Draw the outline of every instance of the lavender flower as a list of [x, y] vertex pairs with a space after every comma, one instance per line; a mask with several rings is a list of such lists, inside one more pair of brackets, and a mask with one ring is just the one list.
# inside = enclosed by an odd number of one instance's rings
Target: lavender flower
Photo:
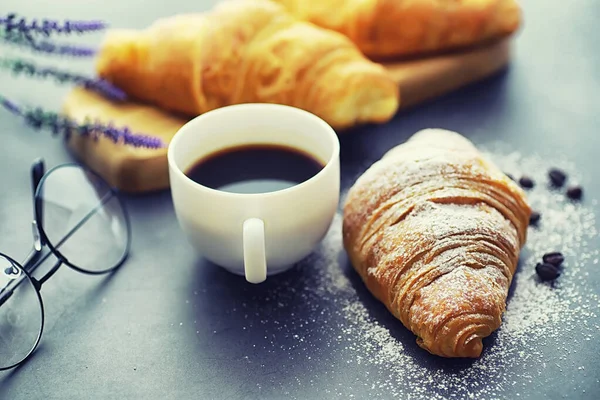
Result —
[[81, 33], [92, 32], [105, 29], [107, 26], [103, 21], [68, 21], [61, 22], [54, 20], [44, 19], [40, 21], [36, 19], [28, 21], [23, 17], [19, 17], [12, 12], [5, 17], [0, 17], [0, 26], [3, 26], [6, 32], [10, 33], [16, 31], [28, 38], [33, 38], [35, 34], [40, 34], [47, 37], [56, 33], [60, 34]]
[[[104, 125], [96, 123], [91, 125], [91, 129], [92, 133], [99, 132], [104, 136], [109, 138], [116, 143], [121, 143], [134, 146], [135, 147], [160, 148], [166, 147], [160, 138], [152, 136], [139, 134], [134, 134], [128, 127], [121, 128], [117, 128], [111, 125]], [[87, 131], [89, 132], [89, 128], [79, 128], [79, 133], [82, 134]]]
[[39, 52], [53, 54], [64, 55], [68, 55], [76, 57], [89, 57], [95, 55], [98, 51], [92, 47], [77, 46], [66, 44], [56, 44], [49, 41], [40, 41], [36, 43], [32, 41], [30, 45], [33, 49]]
[[65, 71], [53, 68], [45, 67], [37, 67], [34, 63], [19, 59], [4, 58], [0, 58], [0, 67], [8, 70], [17, 75], [23, 74], [31, 77], [52, 78], [59, 83], [71, 83], [95, 91], [112, 100], [123, 101], [127, 99], [127, 94], [104, 79], [95, 79]]
[[49, 129], [53, 135], [57, 135], [62, 134], [66, 139], [74, 132], [85, 136], [89, 136], [96, 139], [101, 136], [107, 137], [114, 142], [126, 145], [156, 149], [166, 147], [160, 138], [143, 134], [132, 133], [130, 129], [126, 127], [122, 128], [117, 128], [110, 124], [106, 125], [98, 122], [87, 122], [80, 124], [66, 116], [39, 108], [24, 109], [11, 101], [0, 95], [0, 105], [16, 115], [23, 117], [27, 124], [36, 129]]
[[25, 48], [28, 48], [36, 52], [41, 53], [59, 55], [63, 55], [75, 57], [89, 57], [94, 55], [98, 52], [96, 49], [89, 47], [66, 44], [55, 43], [47, 40], [35, 40], [31, 38], [28, 38], [19, 32], [15, 31], [8, 33], [0, 29], [0, 39], [7, 43]]

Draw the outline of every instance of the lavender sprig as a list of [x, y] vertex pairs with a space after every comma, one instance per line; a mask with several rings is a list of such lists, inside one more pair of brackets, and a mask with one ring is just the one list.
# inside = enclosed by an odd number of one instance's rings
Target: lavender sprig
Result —
[[103, 79], [94, 79], [81, 75], [48, 67], [37, 67], [34, 63], [20, 59], [4, 58], [0, 58], [0, 67], [8, 70], [17, 75], [23, 74], [31, 77], [52, 78], [59, 83], [71, 83], [96, 92], [112, 100], [123, 101], [127, 99], [126, 93], [109, 82]]
[[96, 139], [102, 136], [106, 137], [116, 143], [138, 147], [143, 147], [153, 149], [164, 148], [165, 145], [160, 138], [144, 134], [132, 133], [130, 129], [126, 127], [122, 128], [117, 128], [110, 124], [106, 125], [98, 122], [85, 121], [82, 125], [70, 118], [51, 111], [46, 111], [39, 107], [35, 108], [23, 108], [6, 98], [0, 95], [0, 105], [12, 113], [23, 118], [27, 124], [36, 129], [47, 129], [51, 131], [53, 135], [57, 135], [62, 134], [67, 139], [73, 132]]
[[20, 33], [26, 37], [32, 39], [34, 35], [39, 34], [48, 37], [52, 34], [58, 34], [83, 33], [104, 30], [107, 26], [103, 21], [74, 21], [66, 20], [62, 22], [54, 20], [46, 19], [40, 20], [34, 19], [30, 21], [23, 17], [19, 17], [14, 13], [10, 13], [4, 17], [0, 17], [0, 26], [3, 26], [6, 32], [10, 33], [15, 31]]
[[94, 56], [97, 52], [97, 50], [91, 47], [79, 46], [68, 44], [55, 43], [47, 40], [36, 40], [28, 38], [19, 32], [15, 31], [8, 33], [1, 29], [0, 30], [0, 39], [7, 43], [18, 46], [31, 49], [36, 52], [41, 53], [57, 55], [62, 55], [76, 57], [89, 57]]

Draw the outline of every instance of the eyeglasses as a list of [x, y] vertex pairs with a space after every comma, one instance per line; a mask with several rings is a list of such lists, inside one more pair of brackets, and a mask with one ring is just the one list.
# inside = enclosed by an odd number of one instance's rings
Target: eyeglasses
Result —
[[[40, 290], [43, 284], [64, 264], [77, 271], [88, 274], [103, 274], [117, 269], [128, 256], [131, 238], [130, 222], [125, 206], [116, 189], [112, 188], [99, 176], [85, 167], [75, 164], [60, 165], [46, 172], [43, 160], [39, 159], [32, 164], [31, 173], [33, 188], [34, 218], [32, 223], [33, 231], [33, 248], [23, 262], [19, 263], [7, 255], [0, 253], [0, 371], [18, 366], [31, 356], [40, 342], [44, 324], [44, 309]], [[33, 277], [33, 272], [53, 254], [58, 260], [39, 278]]]

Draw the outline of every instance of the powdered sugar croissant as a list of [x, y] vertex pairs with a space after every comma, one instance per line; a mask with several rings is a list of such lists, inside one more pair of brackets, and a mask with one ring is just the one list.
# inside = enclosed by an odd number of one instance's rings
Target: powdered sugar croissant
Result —
[[210, 13], [184, 14], [158, 20], [145, 30], [116, 30], [108, 32], [98, 56], [97, 67], [98, 74], [125, 90], [131, 96], [157, 105], [163, 108], [193, 116], [227, 105], [252, 102], [277, 103], [298, 107], [318, 115], [335, 128], [343, 128], [362, 123], [381, 123], [391, 119], [399, 105], [399, 88], [381, 65], [369, 61], [348, 38], [339, 33], [320, 28], [310, 23], [297, 20], [285, 11], [283, 7], [268, 0], [232, 0], [219, 3]]
[[350, 190], [344, 206], [343, 234], [345, 247], [353, 265], [371, 292], [409, 329], [418, 337], [417, 343], [431, 353], [446, 357], [479, 357], [482, 351], [482, 340], [500, 326], [509, 287], [517, 265], [520, 250], [525, 242], [530, 210], [523, 191], [494, 165], [485, 159], [467, 139], [454, 132], [430, 129], [418, 132], [407, 142], [392, 149], [362, 175]]
[[521, 10], [516, 0], [321, 0], [317, 1], [299, 0], [275, 0], [284, 5], [295, 15], [320, 26], [346, 34], [366, 54], [371, 57], [387, 57], [413, 55], [450, 50], [478, 44], [509, 35], [519, 28], [521, 17]]

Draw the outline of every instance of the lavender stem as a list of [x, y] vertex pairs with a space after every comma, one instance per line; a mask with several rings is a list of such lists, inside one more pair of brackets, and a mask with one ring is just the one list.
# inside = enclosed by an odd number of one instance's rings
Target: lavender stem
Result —
[[40, 20], [34, 19], [30, 21], [23, 17], [19, 17], [16, 13], [11, 13], [4, 17], [0, 17], [0, 26], [4, 27], [5, 31], [9, 33], [15, 31], [19, 32], [26, 36], [31, 38], [36, 34], [40, 34], [47, 37], [53, 34], [58, 34], [83, 33], [103, 30], [107, 28], [107, 24], [101, 21], [76, 21], [66, 20], [62, 22], [55, 20], [46, 19]]
[[105, 80], [101, 79], [93, 79], [85, 76], [54, 68], [48, 67], [39, 67], [32, 62], [20, 59], [4, 58], [0, 58], [0, 67], [8, 70], [17, 75], [23, 74], [31, 77], [48, 78], [52, 78], [59, 83], [71, 83], [95, 91], [104, 96], [112, 100], [119, 101], [123, 101], [127, 99], [126, 93]]
[[51, 131], [53, 135], [62, 134], [66, 139], [74, 132], [78, 134], [95, 138], [103, 136], [111, 140], [116, 143], [138, 147], [143, 147], [153, 149], [165, 148], [165, 145], [160, 138], [144, 134], [134, 133], [127, 127], [117, 128], [111, 124], [107, 125], [98, 122], [92, 123], [88, 121], [82, 124], [77, 123], [76, 121], [66, 116], [53, 112], [45, 110], [39, 107], [25, 109], [6, 98], [0, 95], [0, 105], [12, 113], [23, 118], [27, 124], [36, 129], [47, 129]]
[[68, 55], [78, 57], [88, 57], [93, 56], [97, 53], [96, 49], [90, 47], [76, 46], [68, 44], [56, 44], [49, 41], [40, 41], [36, 43], [32, 41], [31, 45], [32, 49], [39, 52], [51, 54]]
[[1, 96], [0, 97], [0, 104], [6, 109], [12, 113], [18, 116], [22, 114], [20, 107], [16, 104], [5, 98]]
[[20, 33], [15, 31], [8, 33], [0, 29], [0, 39], [9, 44], [31, 49], [32, 50], [39, 53], [70, 56], [75, 57], [89, 57], [96, 54], [97, 50], [91, 47], [79, 46], [68, 44], [55, 43], [47, 40], [35, 40], [27, 37]]

